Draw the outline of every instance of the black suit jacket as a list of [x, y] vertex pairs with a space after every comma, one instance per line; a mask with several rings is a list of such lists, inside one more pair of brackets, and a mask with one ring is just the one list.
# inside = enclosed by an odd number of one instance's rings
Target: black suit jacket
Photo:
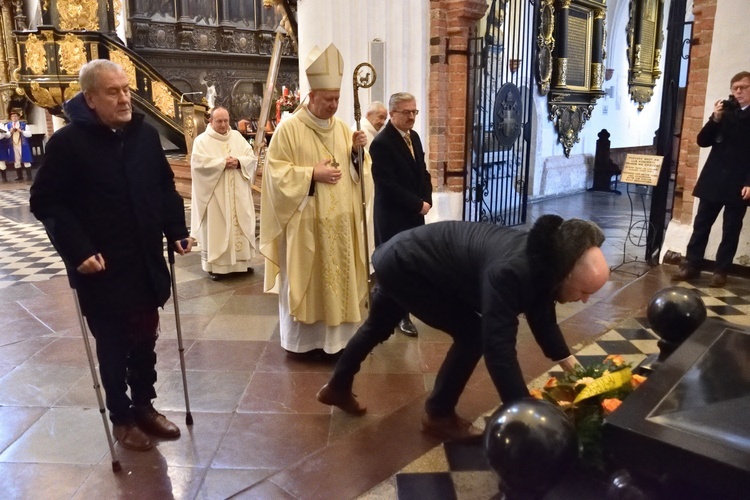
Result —
[[372, 158], [372, 170], [375, 187], [374, 214], [374, 222], [376, 245], [383, 243], [401, 231], [419, 226], [424, 224], [424, 216], [420, 214], [424, 201], [432, 205], [432, 187], [430, 175], [426, 168], [422, 144], [418, 134], [413, 131], [409, 132], [411, 138], [415, 156], [412, 157], [406, 142], [390, 120], [373, 141], [370, 147], [370, 154]]

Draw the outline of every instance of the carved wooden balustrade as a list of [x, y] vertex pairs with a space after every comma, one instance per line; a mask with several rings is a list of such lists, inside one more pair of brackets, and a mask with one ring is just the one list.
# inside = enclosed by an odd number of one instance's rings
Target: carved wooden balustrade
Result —
[[35, 31], [14, 31], [17, 42], [19, 67], [13, 74], [18, 86], [17, 93], [24, 93], [32, 102], [58, 116], [62, 116], [62, 104], [80, 91], [78, 73], [81, 67], [90, 60], [102, 58], [111, 60], [122, 66], [129, 78], [133, 105], [146, 115], [149, 122], [181, 152], [189, 152], [194, 138], [205, 129], [206, 104], [193, 102], [190, 95], [183, 94], [137, 54], [106, 34], [86, 31], [60, 31], [51, 27], [41, 27]]

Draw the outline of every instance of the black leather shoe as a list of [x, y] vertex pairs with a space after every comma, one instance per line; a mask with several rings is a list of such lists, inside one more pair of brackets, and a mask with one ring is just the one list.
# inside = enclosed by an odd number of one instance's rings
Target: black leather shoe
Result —
[[406, 318], [401, 320], [399, 324], [399, 328], [404, 335], [411, 337], [418, 337], [418, 332], [416, 327], [409, 318]]
[[115, 438], [120, 444], [124, 448], [135, 451], [146, 451], [153, 448], [153, 444], [148, 437], [135, 423], [127, 425], [113, 425], [113, 434]]
[[146, 406], [132, 406], [133, 418], [140, 429], [148, 434], [161, 438], [170, 439], [175, 439], [181, 436], [180, 429], [163, 415], [158, 412], [150, 405]]
[[211, 272], [208, 273], [210, 279], [214, 281], [219, 281], [223, 279], [226, 275], [222, 274], [218, 274]]

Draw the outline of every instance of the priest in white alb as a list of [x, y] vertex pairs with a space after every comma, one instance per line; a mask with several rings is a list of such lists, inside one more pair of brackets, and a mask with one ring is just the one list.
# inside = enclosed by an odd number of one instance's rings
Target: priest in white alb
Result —
[[213, 279], [219, 279], [231, 273], [252, 272], [251, 261], [255, 254], [255, 211], [251, 188], [257, 165], [257, 159], [246, 139], [237, 131], [230, 128], [228, 110], [222, 107], [212, 108], [207, 129], [195, 139], [191, 156], [192, 191], [191, 204], [191, 236], [199, 242], [202, 268]]
[[291, 353], [303, 353], [317, 359], [336, 354], [343, 349], [363, 319], [368, 295], [367, 246], [363, 237], [362, 188], [360, 184], [364, 178], [365, 196], [370, 198], [373, 193], [369, 154], [364, 150], [360, 166], [357, 152], [367, 144], [364, 131], [352, 131], [346, 123], [335, 116], [338, 106], [344, 62], [337, 48], [331, 44], [322, 54], [316, 47], [309, 58], [306, 73], [310, 86], [309, 102], [300, 106], [291, 117], [284, 119], [275, 131], [267, 152], [261, 196], [260, 252], [265, 256], [265, 291], [279, 294], [281, 346]]

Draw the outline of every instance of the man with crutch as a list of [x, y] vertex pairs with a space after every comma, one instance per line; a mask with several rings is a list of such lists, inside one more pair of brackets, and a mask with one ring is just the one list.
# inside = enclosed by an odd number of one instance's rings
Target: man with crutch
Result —
[[180, 429], [152, 407], [157, 379], [155, 346], [159, 325], [158, 308], [164, 305], [170, 295], [170, 277], [163, 254], [163, 236], [180, 256], [190, 252], [192, 245], [185, 222], [183, 201], [175, 189], [172, 172], [163, 152], [157, 131], [144, 121], [144, 115], [132, 112], [129, 78], [120, 66], [108, 60], [93, 60], [81, 67], [79, 78], [81, 91], [63, 106], [70, 123], [55, 133], [47, 143], [45, 159], [31, 188], [30, 206], [33, 213], [43, 224], [52, 242], [66, 265], [71, 286], [75, 289], [81, 310], [96, 341], [96, 352], [114, 436], [124, 448], [143, 452], [153, 447], [150, 437], [172, 439], [180, 437]]

